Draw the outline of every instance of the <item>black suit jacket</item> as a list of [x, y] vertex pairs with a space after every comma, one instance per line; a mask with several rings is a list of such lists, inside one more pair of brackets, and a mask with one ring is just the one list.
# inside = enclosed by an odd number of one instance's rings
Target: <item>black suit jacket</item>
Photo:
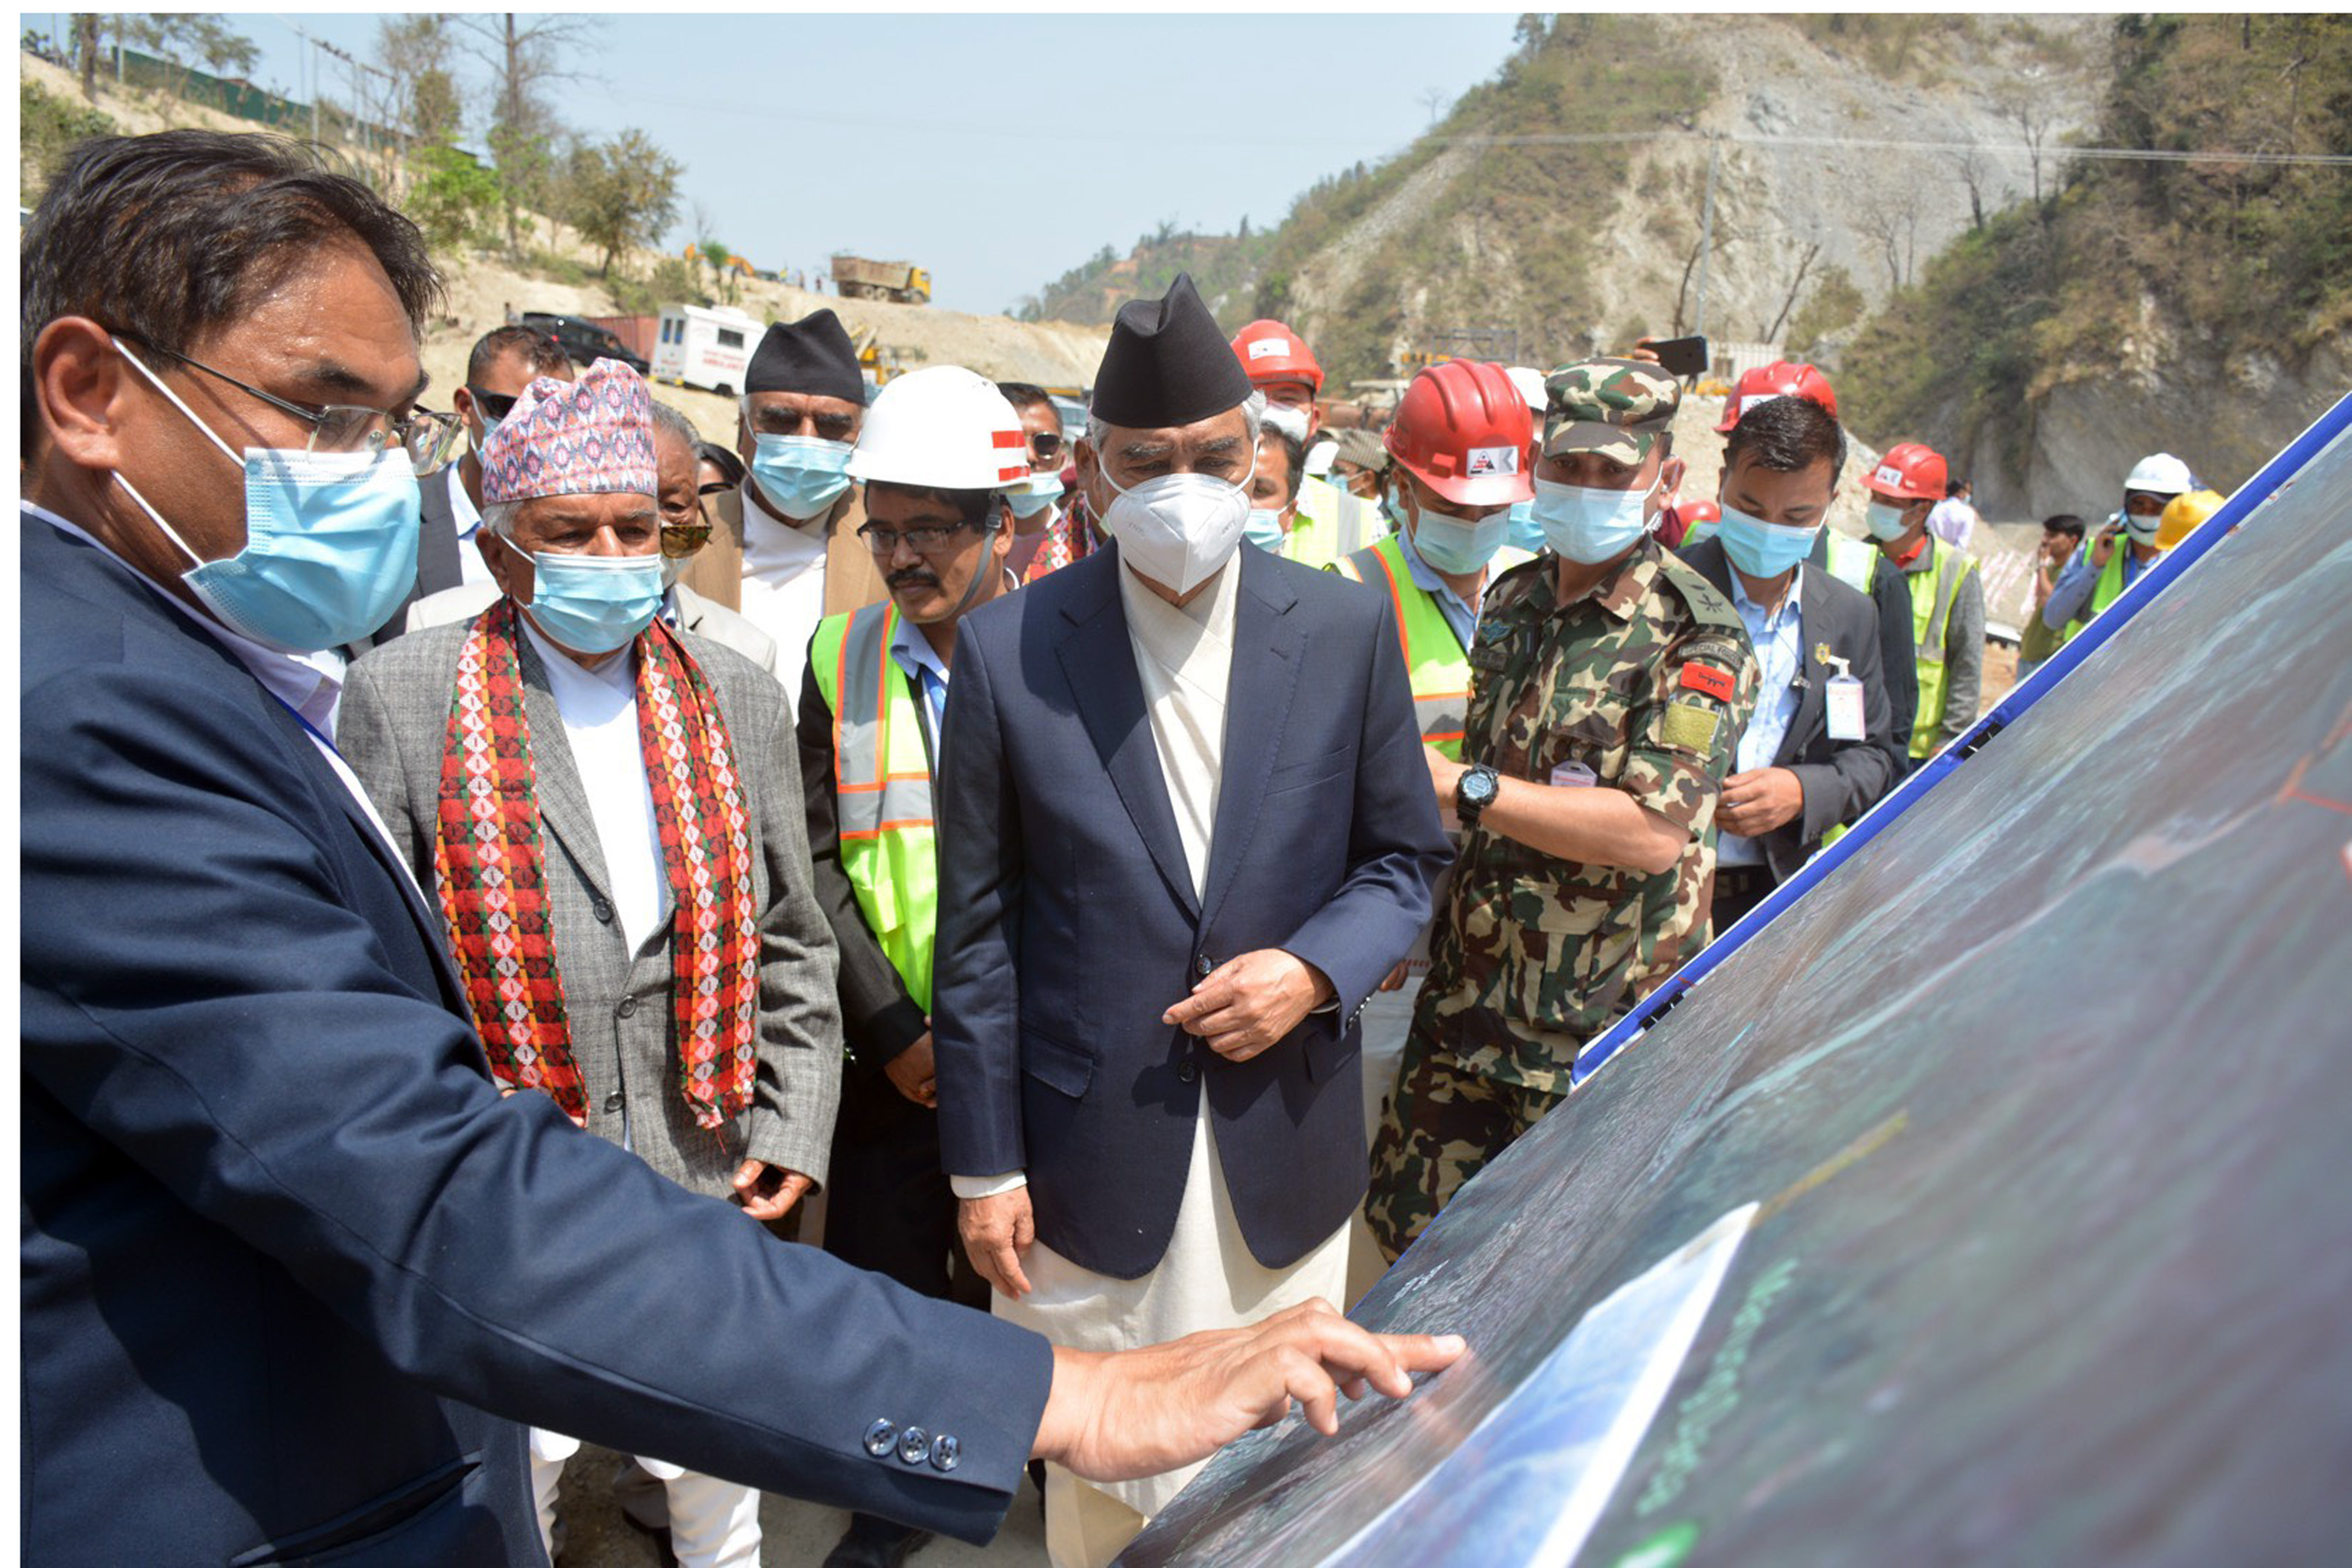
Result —
[[[614, 1144], [578, 1132], [544, 1095], [499, 1096], [444, 950], [440, 921], [296, 718], [215, 641], [118, 562], [28, 516], [22, 524], [22, 1541], [27, 1562], [110, 1563], [332, 1560], [340, 1566], [541, 1563], [520, 1421], [744, 1482], [984, 1540], [1017, 1488], [1052, 1373], [1044, 1340], [862, 1275], [812, 1248], [779, 1244], [726, 1203], [688, 1194]], [[952, 1471], [864, 1442], [877, 1419], [960, 1440]]]
[[459, 538], [448, 490], [452, 468], [425, 476], [420, 480], [422, 523], [418, 545], [418, 563], [415, 583], [385, 624], [362, 642], [344, 650], [353, 658], [402, 635], [411, 605], [423, 598], [462, 582], [461, 552], [467, 547]]
[[[1203, 1093], [1238, 1224], [1255, 1257], [1269, 1268], [1291, 1264], [1347, 1220], [1367, 1185], [1356, 1014], [1419, 932], [1451, 848], [1441, 826], [1388, 597], [1253, 548], [1239, 551], [1234, 660], [1212, 858], [1196, 898], [1147, 716], [1116, 574], [1125, 569], [1114, 546], [967, 615], [961, 625], [940, 770], [941, 894], [933, 1011], [943, 1155], [950, 1173], [977, 1176], [1027, 1171], [1038, 1239], [1088, 1269], [1138, 1279], [1165, 1253], [1181, 1197]], [[1160, 1016], [1222, 961], [1269, 947], [1287, 950], [1330, 978], [1339, 1002], [1250, 1061], [1230, 1062]]]
[[[1894, 728], [1882, 666], [1878, 613], [1871, 600], [1814, 564], [1804, 563], [1800, 595], [1801, 650], [1798, 705], [1771, 764], [1793, 771], [1802, 785], [1804, 803], [1800, 817], [1764, 836], [1760, 841], [1776, 882], [1785, 880], [1809, 858], [1829, 829], [1856, 820], [1901, 777], [1910, 731]], [[1839, 670], [1819, 656], [1824, 647], [1845, 660], [1865, 690], [1864, 740], [1833, 742], [1827, 734], [1826, 684]], [[1733, 596], [1732, 570], [1717, 539], [1711, 537], [1677, 553], [1729, 599]], [[1777, 694], [1759, 690], [1757, 700], [1759, 712]]]
[[[1889, 705], [1889, 733], [1906, 737], [1912, 733], [1917, 703], [1918, 684], [1913, 633], [1910, 592], [1902, 571], [1874, 548], [1874, 560], [1868, 595], [1877, 613], [1881, 670]], [[1826, 572], [1828, 541], [1826, 526], [1815, 540], [1809, 563]]]

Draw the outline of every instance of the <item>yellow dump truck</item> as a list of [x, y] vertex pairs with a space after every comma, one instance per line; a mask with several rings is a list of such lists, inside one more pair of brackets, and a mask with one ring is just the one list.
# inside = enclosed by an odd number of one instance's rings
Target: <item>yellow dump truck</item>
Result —
[[905, 261], [879, 261], [846, 255], [836, 255], [831, 259], [832, 274], [838, 295], [849, 299], [882, 300], [911, 304], [928, 304], [931, 298], [931, 281], [928, 270]]

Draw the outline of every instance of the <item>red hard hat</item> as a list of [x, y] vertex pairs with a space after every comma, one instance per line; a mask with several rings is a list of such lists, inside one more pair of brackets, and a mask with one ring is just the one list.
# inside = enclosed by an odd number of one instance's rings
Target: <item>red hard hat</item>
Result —
[[1231, 345], [1252, 384], [1302, 381], [1318, 395], [1325, 376], [1307, 344], [1285, 324], [1272, 320], [1261, 320], [1251, 322], [1234, 337]]
[[1675, 510], [1686, 527], [1703, 521], [1720, 524], [1722, 512], [1716, 502], [1704, 500], [1692, 500], [1680, 502]]
[[1838, 405], [1829, 381], [1818, 368], [1809, 363], [1780, 361], [1754, 368], [1742, 374], [1726, 403], [1723, 421], [1715, 428], [1718, 434], [1729, 434], [1748, 409], [1778, 396], [1793, 395], [1812, 401], [1835, 418]]
[[1534, 492], [1526, 458], [1534, 435], [1531, 410], [1502, 365], [1457, 358], [1422, 370], [1409, 384], [1382, 438], [1391, 456], [1451, 504], [1496, 506], [1532, 499]]
[[1863, 484], [1867, 490], [1884, 499], [1908, 501], [1925, 500], [1940, 501], [1946, 498], [1948, 473], [1946, 458], [1921, 442], [1903, 442], [1893, 447], [1864, 476]]

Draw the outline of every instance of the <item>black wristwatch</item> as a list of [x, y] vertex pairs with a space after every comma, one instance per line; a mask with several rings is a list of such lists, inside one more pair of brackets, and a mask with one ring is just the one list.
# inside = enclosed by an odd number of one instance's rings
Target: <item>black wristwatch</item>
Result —
[[1458, 779], [1454, 795], [1454, 808], [1457, 818], [1465, 826], [1475, 826], [1483, 810], [1494, 801], [1498, 792], [1498, 775], [1493, 768], [1482, 763], [1470, 766]]

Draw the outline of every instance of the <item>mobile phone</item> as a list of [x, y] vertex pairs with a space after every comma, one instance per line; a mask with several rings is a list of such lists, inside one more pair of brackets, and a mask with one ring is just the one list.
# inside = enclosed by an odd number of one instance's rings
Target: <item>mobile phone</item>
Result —
[[1657, 356], [1661, 368], [1679, 378], [1696, 376], [1705, 373], [1709, 363], [1708, 345], [1706, 336], [1696, 335], [1670, 340], [1653, 342], [1648, 346]]

